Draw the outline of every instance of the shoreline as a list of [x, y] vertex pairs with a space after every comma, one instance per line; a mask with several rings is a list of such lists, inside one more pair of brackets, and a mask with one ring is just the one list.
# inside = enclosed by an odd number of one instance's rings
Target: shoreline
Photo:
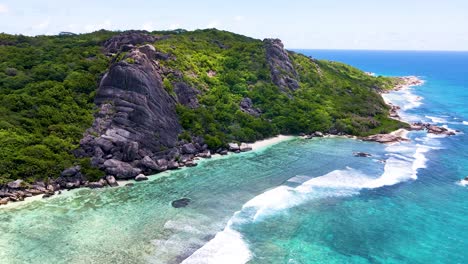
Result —
[[[394, 104], [382, 94], [409, 89], [414, 86], [424, 85], [424, 81], [415, 76], [405, 76], [397, 78], [401, 81], [392, 89], [380, 93], [384, 101], [390, 108], [389, 117], [405, 123], [412, 127], [410, 130], [403, 128], [384, 134], [378, 134], [365, 137], [358, 137], [350, 135], [332, 135], [320, 132], [316, 132], [309, 135], [302, 134], [298, 137], [305, 139], [309, 139], [315, 137], [327, 137], [325, 138], [340, 137], [364, 140], [387, 144], [409, 141], [408, 135], [410, 131], [427, 129], [428, 133], [453, 135], [455, 133], [444, 128], [438, 127], [428, 124], [411, 124], [400, 118], [399, 113], [401, 107]], [[27, 191], [35, 188], [34, 187], [24, 188], [26, 187], [7, 188], [11, 195], [21, 194], [21, 199], [11, 199], [5, 195], [0, 200], [0, 209], [2, 205], [19, 204], [24, 204], [22, 202], [26, 202], [33, 201], [38, 199], [51, 197], [61, 193], [61, 191], [79, 189], [84, 187], [89, 188], [124, 187], [128, 185], [132, 185], [139, 180], [131, 179], [115, 179], [113, 176], [114, 185], [108, 180], [102, 179], [98, 182], [89, 182], [75, 188], [55, 188], [49, 189], [50, 184], [45, 185], [46, 189], [41, 192], [32, 193]], [[256, 141], [252, 143], [229, 143], [229, 148], [222, 153], [213, 153], [213, 156], [209, 151], [196, 154], [191, 162], [176, 169], [176, 170], [190, 167], [197, 166], [199, 162], [212, 158], [219, 158], [237, 153], [241, 153], [251, 151], [257, 151], [296, 137], [291, 135], [280, 135]], [[154, 174], [142, 175], [143, 180], [150, 180], [156, 176], [171, 172], [172, 170], [166, 170]]]
[[[392, 144], [401, 142], [410, 141], [408, 135], [412, 130], [416, 130], [418, 129], [413, 129], [413, 125], [400, 117], [400, 113], [402, 106], [397, 105], [384, 95], [393, 92], [405, 90], [409, 90], [411, 87], [424, 85], [425, 81], [416, 76], [404, 76], [402, 77], [396, 77], [399, 81], [392, 89], [383, 91], [380, 94], [386, 105], [388, 105], [390, 108], [388, 115], [389, 118], [402, 122], [406, 124], [411, 127], [411, 129], [401, 128], [391, 132], [383, 134], [377, 134], [368, 136], [360, 139], [367, 141], [372, 141], [385, 144]], [[422, 98], [418, 96], [415, 98], [419, 101]]]
[[257, 151], [261, 149], [269, 147], [285, 141], [293, 139], [296, 136], [288, 135], [283, 135], [281, 134], [274, 137], [269, 138], [261, 140], [256, 141], [250, 144], [249, 144], [252, 148], [253, 151]]
[[[276, 136], [260, 140], [250, 143], [245, 144], [248, 150], [242, 151], [231, 151], [224, 155], [218, 154], [213, 154], [212, 156], [206, 157], [199, 156], [194, 159], [195, 167], [199, 162], [209, 160], [213, 157], [214, 158], [221, 158], [230, 156], [234, 154], [243, 153], [253, 151], [259, 151], [285, 141], [290, 140], [295, 138], [295, 136], [289, 135], [283, 135], [281, 134]], [[54, 193], [49, 192], [34, 194], [31, 196], [27, 196], [23, 197], [23, 200], [15, 201], [9, 201], [5, 204], [0, 204], [0, 208], [13, 208], [19, 206], [24, 205], [28, 203], [47, 198], [48, 199], [60, 196], [65, 192], [68, 193], [77, 190], [86, 188], [91, 189], [95, 189], [88, 186], [79, 186], [81, 187], [70, 189], [61, 189], [54, 191]], [[114, 186], [104, 186], [101, 188], [96, 189], [113, 188], [128, 187], [138, 182], [134, 179], [117, 179], [115, 180], [118, 185]], [[154, 179], [159, 176], [164, 177], [165, 175], [178, 170], [190, 168], [189, 166], [185, 166], [174, 170], [168, 170], [157, 173], [156, 174], [146, 175], [148, 181], [150, 181]], [[45, 198], [44, 195], [51, 195]], [[18, 189], [18, 191], [26, 191], [24, 190]], [[1, 200], [5, 198], [0, 198]]]

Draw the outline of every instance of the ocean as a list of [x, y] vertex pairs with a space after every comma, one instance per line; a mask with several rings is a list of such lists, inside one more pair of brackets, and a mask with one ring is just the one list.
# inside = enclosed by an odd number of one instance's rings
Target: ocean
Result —
[[[387, 99], [402, 107], [404, 120], [429, 122], [461, 131], [457, 136], [445, 137], [430, 135], [420, 131], [410, 133], [411, 142], [387, 145], [344, 138], [315, 138], [310, 140], [294, 138], [255, 151], [200, 161], [199, 166], [155, 175], [150, 181], [137, 183], [132, 187], [74, 190], [46, 200], [42, 199], [0, 207], [0, 263], [7, 263], [312, 263], [468, 263], [468, 188], [459, 183], [468, 173], [468, 135], [468, 52], [354, 51], [295, 50], [315, 58], [340, 61], [379, 75], [397, 76], [416, 75], [425, 81], [424, 85], [384, 95]], [[185, 208], [172, 208], [171, 201], [187, 196], [192, 202]], [[355, 157], [352, 152], [368, 152], [372, 157]]]

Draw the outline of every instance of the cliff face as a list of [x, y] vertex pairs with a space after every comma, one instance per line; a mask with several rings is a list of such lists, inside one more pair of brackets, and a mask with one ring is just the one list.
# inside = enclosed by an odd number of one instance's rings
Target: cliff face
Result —
[[[138, 47], [134, 47], [125, 54], [122, 60], [112, 64], [109, 70], [101, 80], [95, 99], [95, 104], [100, 111], [96, 114], [94, 123], [80, 143], [82, 151], [79, 155], [92, 157], [92, 164], [106, 171], [106, 173], [120, 178], [129, 178], [134, 177], [141, 172], [151, 172], [164, 170], [169, 162], [174, 162], [180, 153], [178, 146], [178, 135], [182, 131], [175, 108], [177, 97], [169, 94], [164, 87], [162, 79], [163, 69], [158, 65], [155, 48], [149, 44]], [[175, 90], [179, 93], [182, 103], [195, 107], [197, 103], [192, 97], [196, 94], [194, 90], [184, 83], [178, 83]], [[133, 32], [131, 37], [116, 36], [116, 42], [108, 45], [114, 49], [123, 47], [128, 48], [128, 40], [119, 44], [118, 39], [139, 39], [144, 43], [151, 37], [137, 36]]]
[[270, 70], [273, 83], [279, 87], [283, 92], [288, 92], [297, 90], [299, 87], [299, 76], [296, 71], [290, 58], [288, 52], [284, 48], [283, 43], [278, 39], [265, 39], [264, 42], [266, 50], [266, 55]]

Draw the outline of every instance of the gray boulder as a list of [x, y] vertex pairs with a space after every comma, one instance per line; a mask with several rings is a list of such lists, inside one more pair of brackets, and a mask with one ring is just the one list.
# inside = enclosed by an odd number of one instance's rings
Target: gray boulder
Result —
[[241, 143], [239, 150], [242, 152], [250, 151], [252, 150], [252, 146], [248, 144], [244, 143]]
[[194, 154], [198, 152], [198, 151], [194, 144], [192, 143], [187, 143], [189, 144], [184, 144], [182, 147], [182, 153], [185, 154]]
[[198, 157], [205, 158], [211, 158], [211, 154], [210, 150], [206, 150], [198, 154]]
[[314, 136], [317, 137], [322, 137], [325, 135], [321, 132], [319, 131], [315, 131], [317, 132], [314, 132]]
[[119, 185], [114, 176], [110, 175], [109, 175], [105, 177], [105, 181], [106, 180], [108, 185], [112, 187], [116, 187], [119, 186]]
[[159, 170], [159, 166], [158, 165], [153, 159], [148, 156], [145, 156], [140, 162], [141, 165], [146, 168], [153, 171]]
[[178, 169], [179, 167], [179, 163], [175, 161], [169, 161], [167, 167], [167, 169], [171, 170]]
[[148, 180], [148, 177], [142, 174], [140, 174], [135, 177], [135, 181], [143, 181]]
[[260, 116], [261, 112], [261, 110], [257, 108], [254, 107], [251, 99], [247, 97], [245, 98], [243, 98], [240, 103], [240, 107], [241, 111], [256, 117]]
[[19, 179], [16, 180], [12, 182], [10, 182], [7, 184], [8, 188], [13, 189], [17, 189], [21, 188], [21, 186], [23, 182], [23, 180]]
[[235, 151], [233, 152], [240, 150], [240, 148], [238, 144], [236, 143], [230, 143], [229, 142], [228, 147], [230, 151]]
[[118, 179], [128, 179], [136, 177], [141, 171], [141, 169], [135, 168], [128, 163], [124, 162], [115, 159], [111, 159], [104, 162], [105, 171], [109, 174], [114, 176]]
[[70, 177], [74, 176], [80, 172], [81, 168], [78, 164], [77, 166], [74, 166], [64, 170], [61, 174], [62, 177]]

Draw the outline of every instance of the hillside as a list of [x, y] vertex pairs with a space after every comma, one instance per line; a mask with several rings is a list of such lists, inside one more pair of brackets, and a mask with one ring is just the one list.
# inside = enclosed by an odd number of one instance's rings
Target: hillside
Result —
[[140, 172], [151, 173], [173, 168], [185, 163], [189, 164], [195, 154], [224, 149], [228, 142], [249, 142], [282, 133], [295, 134], [319, 131], [335, 134], [367, 135], [392, 131], [404, 124], [387, 117], [389, 111], [378, 92], [393, 86], [395, 81], [389, 78], [368, 76], [362, 71], [341, 63], [317, 60], [284, 50], [281, 41], [269, 39], [263, 41], [213, 29], [214, 30], [146, 32], [135, 31], [123, 32], [102, 31], [74, 36], [47, 36], [29, 37], [0, 34], [0, 184], [21, 178], [30, 182], [57, 178], [63, 170], [76, 165], [80, 166], [64, 172], [56, 184], [76, 188], [88, 180], [96, 180], [106, 175], [112, 175], [118, 178], [131, 178]]

